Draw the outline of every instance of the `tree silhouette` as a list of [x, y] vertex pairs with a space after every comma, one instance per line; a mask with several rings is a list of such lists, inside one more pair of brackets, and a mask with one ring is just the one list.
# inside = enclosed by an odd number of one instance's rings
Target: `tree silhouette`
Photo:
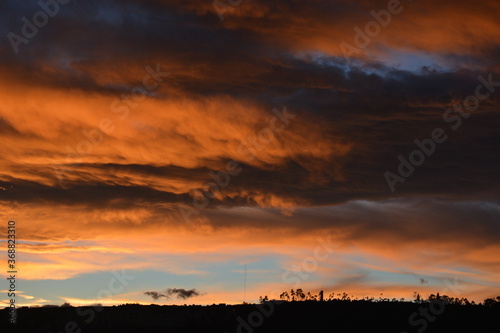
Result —
[[296, 296], [298, 301], [302, 301], [306, 299], [306, 295], [304, 294], [303, 290], [299, 288], [299, 289], [296, 290]]
[[290, 301], [290, 296], [287, 291], [285, 291], [280, 294], [280, 299], [284, 301]]

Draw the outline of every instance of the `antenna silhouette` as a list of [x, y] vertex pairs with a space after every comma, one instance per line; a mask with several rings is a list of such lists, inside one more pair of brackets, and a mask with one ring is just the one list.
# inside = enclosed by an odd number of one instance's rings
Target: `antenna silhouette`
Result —
[[244, 301], [243, 303], [247, 302], [246, 301], [246, 263], [244, 266]]

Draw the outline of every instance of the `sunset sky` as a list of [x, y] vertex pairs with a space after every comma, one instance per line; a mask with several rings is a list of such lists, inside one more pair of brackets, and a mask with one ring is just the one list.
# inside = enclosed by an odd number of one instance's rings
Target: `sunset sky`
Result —
[[[261, 294], [277, 299], [282, 291], [299, 288], [316, 293], [346, 292], [350, 295], [412, 299], [415, 291], [425, 295], [436, 292], [477, 301], [500, 295], [500, 2], [496, 0], [397, 1], [333, 0], [215, 0], [55, 0], [29, 1], [3, 0], [0, 4], [0, 144], [0, 236], [4, 254], [0, 272], [5, 282], [7, 268], [7, 221], [17, 221], [17, 305], [72, 304], [198, 304], [256, 302]], [[170, 288], [196, 289], [201, 295], [186, 299], [154, 300], [143, 292]], [[8, 282], [3, 283], [1, 301], [7, 305]]]

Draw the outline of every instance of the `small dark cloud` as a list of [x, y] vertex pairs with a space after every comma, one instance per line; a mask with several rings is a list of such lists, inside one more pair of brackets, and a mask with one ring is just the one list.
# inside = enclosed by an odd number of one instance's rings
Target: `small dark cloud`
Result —
[[158, 298], [163, 297], [166, 296], [162, 293], [153, 291], [147, 291], [143, 294], [150, 296], [155, 300], [160, 299]]
[[172, 299], [170, 298], [175, 297], [178, 299], [188, 299], [200, 295], [199, 291], [195, 289], [191, 289], [187, 290], [182, 288], [168, 288], [168, 289], [162, 292], [151, 291], [147, 291], [143, 294], [153, 297], [153, 300], [157, 300], [162, 297], [164, 297], [167, 299]]

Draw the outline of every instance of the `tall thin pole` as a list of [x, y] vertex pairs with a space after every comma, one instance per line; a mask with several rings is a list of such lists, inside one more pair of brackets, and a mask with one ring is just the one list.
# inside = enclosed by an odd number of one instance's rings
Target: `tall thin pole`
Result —
[[246, 263], [244, 266], [244, 304], [246, 301]]

